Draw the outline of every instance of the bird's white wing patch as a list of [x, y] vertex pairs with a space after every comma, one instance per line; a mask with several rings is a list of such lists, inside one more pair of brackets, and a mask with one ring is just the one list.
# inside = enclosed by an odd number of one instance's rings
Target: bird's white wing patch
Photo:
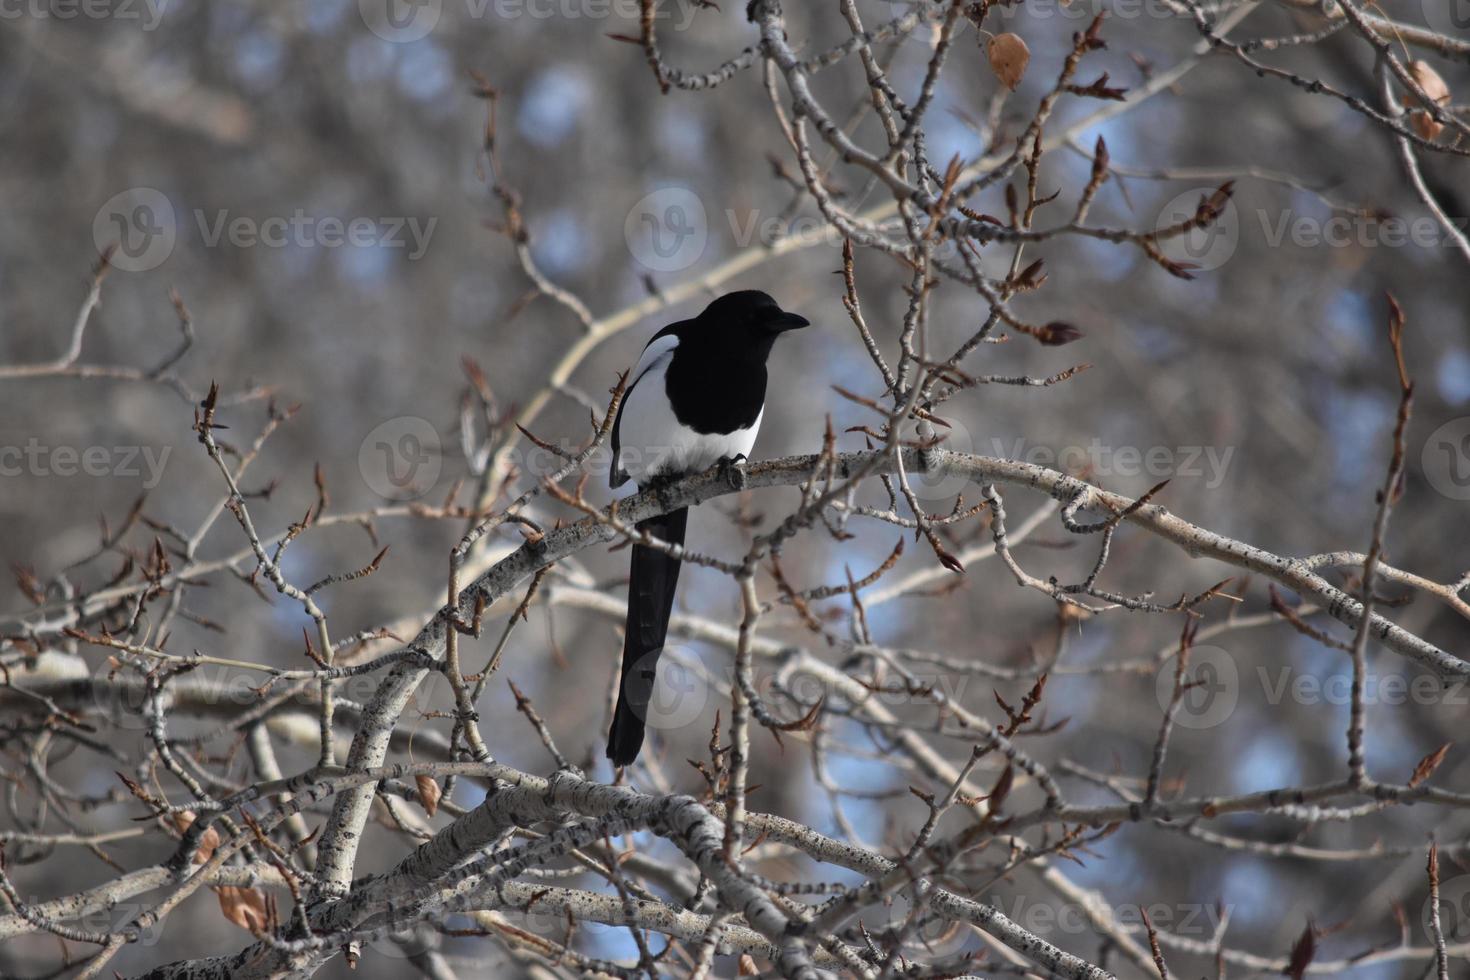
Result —
[[[612, 461], [611, 486], [618, 487], [633, 473], [624, 465], [624, 447], [629, 445], [627, 439], [629, 431], [629, 404], [640, 390], [645, 397], [649, 388], [656, 387], [662, 389], [662, 369], [666, 367], [673, 350], [678, 346], [678, 339], [674, 334], [655, 338], [646, 345], [636, 366], [632, 371], [614, 434], [620, 446]], [[651, 379], [640, 389], [639, 382], [655, 367], [660, 368], [658, 377]]]
[[634, 385], [656, 364], [661, 361], [665, 361], [678, 345], [678, 338], [671, 334], [656, 338], [648, 343], [643, 351], [631, 377], [630, 388]]
[[638, 463], [645, 456], [643, 434], [649, 427], [649, 396], [656, 392], [666, 403], [664, 373], [674, 350], [678, 345], [678, 339], [674, 334], [655, 338], [646, 345], [632, 373], [617, 424], [616, 432], [619, 449], [612, 462], [612, 486], [620, 486], [630, 475], [636, 480], [642, 471]]

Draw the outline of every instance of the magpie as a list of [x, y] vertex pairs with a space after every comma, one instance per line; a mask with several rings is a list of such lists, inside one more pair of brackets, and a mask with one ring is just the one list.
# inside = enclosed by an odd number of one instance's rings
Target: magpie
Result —
[[[768, 294], [750, 289], [721, 295], [695, 318], [672, 323], [653, 336], [644, 349], [618, 411], [611, 434], [612, 464], [609, 482], [614, 489], [632, 479], [640, 489], [718, 464], [737, 465], [752, 451], [764, 411], [768, 358], [780, 333], [809, 325], [805, 317], [782, 310]], [[632, 765], [641, 749], [658, 658], [664, 645], [681, 562], [660, 549], [633, 544], [619, 691], [606, 753], [615, 766]], [[671, 545], [684, 544], [688, 507], [640, 521], [636, 529]]]

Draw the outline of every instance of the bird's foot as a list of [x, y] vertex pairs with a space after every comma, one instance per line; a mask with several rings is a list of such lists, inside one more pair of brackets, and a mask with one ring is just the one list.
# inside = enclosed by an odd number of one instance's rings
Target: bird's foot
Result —
[[746, 464], [748, 460], [744, 454], [739, 454], [732, 458], [728, 457], [722, 458], [719, 462], [721, 473], [727, 483], [732, 490], [738, 491], [745, 490], [747, 483]]

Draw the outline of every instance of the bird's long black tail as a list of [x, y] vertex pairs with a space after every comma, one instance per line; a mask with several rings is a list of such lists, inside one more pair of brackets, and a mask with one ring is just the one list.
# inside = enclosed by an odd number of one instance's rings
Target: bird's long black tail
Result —
[[[619, 695], [609, 736], [607, 756], [617, 766], [631, 765], [635, 760], [643, 744], [648, 707], [654, 687], [657, 663], [665, 643], [681, 562], [660, 550], [635, 544], [632, 551], [627, 613]], [[689, 509], [679, 509], [638, 522], [638, 529], [668, 543], [683, 545]]]

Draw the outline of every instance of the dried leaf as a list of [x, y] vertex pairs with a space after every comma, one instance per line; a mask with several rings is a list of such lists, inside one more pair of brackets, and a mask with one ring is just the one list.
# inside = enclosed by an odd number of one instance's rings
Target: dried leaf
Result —
[[[1442, 106], [1447, 105], [1451, 98], [1451, 90], [1441, 76], [1426, 61], [1414, 60], [1408, 66], [1409, 74], [1433, 103]], [[1404, 96], [1407, 105], [1419, 100], [1411, 92]]]
[[[1441, 76], [1426, 61], [1416, 60], [1409, 63], [1408, 68], [1411, 77], [1431, 103], [1438, 106], [1447, 106], [1453, 97], [1450, 88]], [[1404, 92], [1401, 97], [1404, 106], [1409, 109], [1408, 120], [1410, 128], [1424, 140], [1434, 140], [1444, 131], [1444, 125], [1436, 120], [1421, 106], [1425, 103], [1414, 92]]]
[[[208, 861], [221, 842], [221, 838], [215, 826], [211, 825], [205, 831], [201, 837], [196, 851], [193, 858], [193, 863], [202, 865]], [[174, 816], [174, 824], [181, 835], [185, 833], [196, 819], [196, 815], [191, 811], [184, 811]]]
[[257, 889], [229, 886], [218, 886], [214, 888], [218, 897], [222, 913], [227, 920], [254, 935], [259, 935], [267, 931], [270, 922], [265, 894]]
[[1411, 129], [1422, 138], [1428, 141], [1436, 139], [1444, 130], [1445, 126], [1433, 118], [1424, 109], [1414, 109], [1408, 115], [1409, 124]]
[[987, 43], [986, 51], [989, 64], [999, 80], [1011, 91], [1015, 90], [1023, 78], [1030, 60], [1030, 51], [1023, 39], [1014, 33], [1004, 33], [991, 37]]
[[435, 780], [428, 775], [420, 774], [415, 777], [416, 784], [419, 797], [419, 801], [426, 813], [431, 819], [437, 812], [441, 795], [441, 789]]

